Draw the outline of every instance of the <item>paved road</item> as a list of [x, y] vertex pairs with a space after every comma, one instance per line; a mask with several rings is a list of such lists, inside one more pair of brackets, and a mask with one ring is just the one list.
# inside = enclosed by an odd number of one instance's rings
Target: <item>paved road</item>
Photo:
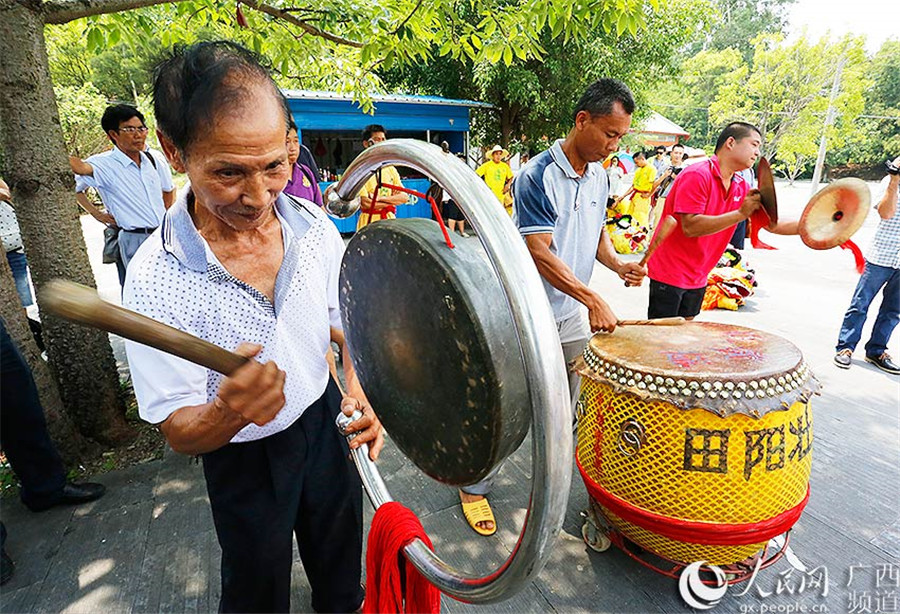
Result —
[[[900, 592], [900, 380], [863, 363], [860, 351], [847, 372], [831, 365], [834, 341], [857, 278], [849, 251], [808, 251], [797, 238], [766, 236], [778, 251], [745, 251], [760, 281], [757, 293], [741, 311], [704, 313], [702, 319], [748, 326], [781, 335], [799, 346], [824, 388], [814, 400], [815, 432], [810, 503], [792, 534], [793, 552], [812, 573], [800, 573], [784, 560], [761, 573], [748, 595], [739, 595], [745, 585], [729, 590], [716, 612], [781, 611], [831, 612], [898, 611]], [[100, 476], [110, 489], [106, 497], [89, 505], [32, 515], [13, 499], [2, 501], [2, 516], [10, 532], [7, 548], [18, 564], [17, 576], [0, 593], [1, 612], [214, 612], [218, 598], [218, 551], [199, 465], [169, 451], [164, 459]], [[675, 582], [647, 570], [616, 550], [600, 554], [589, 551], [581, 540], [579, 512], [588, 499], [575, 473], [564, 527], [538, 580], [507, 602], [477, 608], [444, 598], [444, 611], [523, 612], [690, 612], [678, 595]], [[531, 468], [528, 441], [503, 468], [492, 502], [501, 527], [493, 538], [480, 538], [463, 523], [454, 490], [427, 479], [389, 445], [379, 464], [390, 490], [421, 518], [441, 557], [475, 573], [486, 573], [504, 559], [514, 547], [527, 507]], [[647, 288], [626, 289], [609, 273], [598, 268], [591, 285], [607, 296], [621, 318], [637, 318], [645, 315]], [[779, 186], [782, 216], [798, 215], [807, 198], [808, 185], [795, 188]], [[294, 573], [294, 611], [309, 611], [309, 589], [298, 560]], [[114, 267], [97, 264], [100, 292], [112, 300], [118, 296]], [[88, 218], [83, 222], [91, 256], [99, 258], [100, 228]], [[869, 244], [876, 222], [874, 213], [855, 239], [862, 247]], [[825, 570], [828, 575], [828, 595], [808, 581]], [[893, 355], [900, 354], [896, 334]]]

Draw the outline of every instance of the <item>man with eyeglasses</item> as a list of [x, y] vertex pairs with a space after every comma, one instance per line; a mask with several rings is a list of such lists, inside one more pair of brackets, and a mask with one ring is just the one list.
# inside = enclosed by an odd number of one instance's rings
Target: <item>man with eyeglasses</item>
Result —
[[[120, 104], [107, 107], [101, 119], [102, 128], [114, 145], [112, 149], [83, 160], [70, 156], [70, 164], [76, 175], [76, 199], [85, 210], [102, 223], [120, 228], [118, 243], [121, 265], [119, 269], [119, 282], [124, 285], [125, 269], [138, 248], [161, 223], [164, 213], [175, 201], [175, 191], [171, 170], [163, 154], [146, 147], [148, 129], [141, 111], [130, 105]], [[108, 212], [102, 212], [91, 203], [84, 193], [90, 187], [96, 188]]]

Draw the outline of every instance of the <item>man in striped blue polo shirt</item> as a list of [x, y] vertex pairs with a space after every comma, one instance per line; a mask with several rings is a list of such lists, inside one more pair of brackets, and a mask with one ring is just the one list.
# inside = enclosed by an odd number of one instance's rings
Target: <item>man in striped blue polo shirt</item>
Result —
[[[533, 158], [520, 172], [513, 183], [514, 201], [513, 219], [524, 239], [540, 274], [555, 317], [565, 359], [568, 364], [582, 351], [592, 331], [614, 331], [617, 319], [610, 306], [588, 285], [596, 259], [631, 285], [640, 285], [646, 273], [646, 268], [620, 260], [605, 229], [606, 205], [609, 192], [609, 179], [600, 162], [617, 149], [619, 141], [629, 130], [635, 105], [632, 94], [623, 82], [612, 79], [600, 79], [590, 86], [575, 106], [573, 126], [566, 138], [557, 140], [550, 149]], [[461, 489], [460, 496], [464, 511], [474, 503], [480, 503], [490, 491], [495, 472], [477, 484]], [[490, 520], [468, 520], [476, 531], [484, 535], [493, 533], [496, 526], [491, 513]], [[569, 372], [569, 384], [574, 404], [580, 383], [580, 376]]]
[[[515, 207], [514, 218], [541, 275], [557, 324], [566, 362], [570, 361], [582, 351], [591, 332], [615, 329], [617, 319], [611, 307], [588, 285], [596, 259], [630, 284], [639, 285], [647, 271], [636, 263], [627, 263], [620, 260], [605, 229], [609, 179], [600, 162], [617, 149], [619, 141], [629, 130], [634, 104], [631, 92], [624, 83], [613, 79], [600, 79], [591, 85], [579, 101], [574, 112], [574, 125], [565, 139], [557, 140], [550, 149], [535, 157], [521, 172], [514, 185]], [[579, 382], [577, 374], [570, 374], [570, 387], [574, 400]]]

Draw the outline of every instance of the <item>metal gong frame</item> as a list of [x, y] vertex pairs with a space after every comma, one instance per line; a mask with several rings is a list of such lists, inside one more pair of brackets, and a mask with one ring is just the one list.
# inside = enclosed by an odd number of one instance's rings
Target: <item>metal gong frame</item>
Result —
[[[398, 165], [413, 168], [433, 178], [449, 193], [475, 229], [493, 268], [501, 282], [515, 328], [527, 379], [531, 386], [533, 476], [530, 503], [517, 544], [506, 561], [493, 572], [481, 577], [466, 574], [446, 563], [420, 540], [416, 539], [404, 548], [404, 555], [428, 580], [443, 592], [462, 601], [474, 603], [491, 603], [509, 598], [537, 576], [547, 559], [550, 547], [563, 522], [570, 487], [573, 452], [572, 419], [564, 360], [550, 306], [536, 269], [521, 237], [510, 219], [486, 184], [464, 163], [454, 156], [444, 154], [439, 147], [419, 140], [395, 139], [371, 146], [352, 162], [339, 182], [326, 191], [326, 210], [341, 217], [350, 217], [359, 207], [357, 194], [374, 171], [386, 165]], [[352, 455], [369, 498], [375, 508], [393, 500], [376, 466], [368, 457], [368, 446], [362, 445]]]

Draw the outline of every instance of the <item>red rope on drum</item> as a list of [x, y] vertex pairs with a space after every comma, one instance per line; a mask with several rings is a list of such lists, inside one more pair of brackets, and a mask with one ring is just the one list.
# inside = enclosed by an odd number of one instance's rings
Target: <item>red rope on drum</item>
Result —
[[[382, 184], [379, 182], [379, 187], [383, 187], [409, 194], [422, 198], [428, 201], [430, 205], [443, 234], [445, 241], [449, 248], [453, 249], [455, 247], [451, 239], [441, 214], [434, 199], [420, 192], [403, 187], [389, 184]], [[373, 197], [373, 207], [375, 203], [375, 199]], [[377, 197], [377, 189], [376, 194]]]
[[763, 542], [784, 533], [794, 525], [799, 518], [809, 499], [809, 486], [805, 496], [799, 504], [771, 518], [757, 522], [737, 524], [687, 520], [663, 515], [640, 508], [605, 490], [588, 475], [576, 454], [576, 462], [588, 492], [596, 501], [624, 520], [650, 531], [676, 541], [714, 546], [726, 546], [745, 545]]
[[420, 539], [433, 551], [433, 546], [418, 518], [407, 508], [396, 502], [389, 502], [380, 506], [376, 512], [369, 533], [366, 561], [367, 578], [366, 595], [362, 610], [363, 614], [414, 613], [430, 614], [440, 612], [440, 591], [425, 578], [403, 555], [403, 548], [415, 539]]

